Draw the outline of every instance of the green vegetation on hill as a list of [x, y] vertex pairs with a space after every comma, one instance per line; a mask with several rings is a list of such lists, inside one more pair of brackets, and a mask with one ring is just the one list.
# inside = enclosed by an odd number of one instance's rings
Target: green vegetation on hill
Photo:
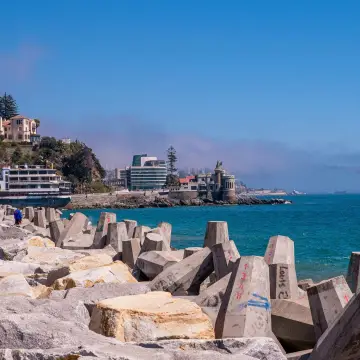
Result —
[[31, 148], [29, 144], [23, 145], [1, 141], [0, 144], [0, 163], [5, 163], [15, 165], [21, 165], [25, 164], [32, 165], [41, 165], [52, 166], [58, 170], [59, 174], [64, 176], [67, 180], [72, 182], [75, 192], [105, 192], [109, 190], [101, 181], [105, 175], [105, 171], [93, 151], [82, 142], [76, 141], [70, 144], [66, 144], [59, 140], [53, 137], [43, 137], [40, 144], [36, 145]]

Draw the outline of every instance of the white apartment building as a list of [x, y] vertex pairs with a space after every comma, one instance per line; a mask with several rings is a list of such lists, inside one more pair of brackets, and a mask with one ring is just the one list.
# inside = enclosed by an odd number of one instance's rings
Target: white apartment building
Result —
[[25, 142], [32, 142], [32, 138], [37, 132], [36, 124], [35, 120], [29, 118], [21, 115], [16, 115], [18, 116], [13, 117], [8, 120], [6, 120], [0, 117], [0, 135], [4, 137], [4, 141]]

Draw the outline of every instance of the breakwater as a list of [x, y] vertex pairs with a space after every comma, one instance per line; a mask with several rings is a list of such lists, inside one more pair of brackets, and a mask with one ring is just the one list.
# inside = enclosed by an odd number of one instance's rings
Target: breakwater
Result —
[[166, 196], [160, 196], [149, 194], [143, 196], [143, 193], [135, 194], [108, 194], [76, 194], [72, 196], [72, 202], [66, 207], [69, 209], [93, 209], [100, 208], [125, 209], [148, 208], [165, 208], [181, 206], [215, 206], [238, 205], [279, 205], [289, 203], [289, 201], [284, 199], [260, 198], [245, 196], [241, 197], [236, 201], [231, 202], [223, 201], [212, 201], [199, 199], [183, 200], [178, 200], [170, 199]]
[[346, 278], [342, 275], [319, 282], [298, 278], [293, 239], [278, 234], [269, 238], [263, 256], [245, 256], [230, 238], [227, 221], [207, 221], [201, 246], [179, 250], [173, 247], [173, 224], [161, 221], [153, 228], [131, 219], [118, 219], [116, 213], [103, 211], [94, 227], [85, 214], [77, 212], [66, 218], [60, 218], [60, 212], [50, 208], [35, 209], [30, 207], [24, 209], [25, 218], [20, 226], [14, 226], [13, 219], [14, 207], [0, 206], [0, 281], [1, 307], [0, 330], [4, 328], [1, 339], [0, 358], [15, 359], [21, 353], [26, 358], [82, 358], [82, 354], [94, 354], [100, 359], [145, 359], [152, 357], [162, 360], [201, 359], [215, 356], [220, 359], [231, 357], [241, 360], [305, 360], [352, 359], [360, 357], [358, 318], [360, 314], [360, 255], [352, 251]]

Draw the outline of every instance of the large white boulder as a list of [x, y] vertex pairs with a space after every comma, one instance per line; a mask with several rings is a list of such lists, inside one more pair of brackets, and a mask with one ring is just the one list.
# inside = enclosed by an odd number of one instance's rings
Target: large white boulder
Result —
[[134, 341], [147, 341], [163, 339], [185, 338], [200, 339], [214, 339], [214, 331], [210, 319], [205, 315], [197, 304], [185, 299], [172, 297], [171, 294], [164, 292], [149, 292], [151, 293], [131, 296], [125, 296], [104, 300], [98, 303], [92, 314], [90, 325], [90, 329], [96, 332], [109, 337], [114, 337], [119, 340], [127, 342]]

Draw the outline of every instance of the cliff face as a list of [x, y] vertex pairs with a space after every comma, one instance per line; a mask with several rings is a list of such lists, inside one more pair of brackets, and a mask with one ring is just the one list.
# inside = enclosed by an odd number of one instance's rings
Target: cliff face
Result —
[[[105, 171], [93, 151], [82, 142], [76, 141], [70, 144], [66, 144], [52, 137], [44, 137], [39, 144], [33, 146], [32, 148], [28, 145], [24, 145], [12, 143], [2, 143], [8, 158], [5, 162], [15, 165], [27, 164], [32, 165], [36, 164], [50, 166], [58, 170], [59, 175], [65, 176], [65, 178], [73, 183], [75, 187], [98, 182], [105, 176]], [[15, 149], [11, 153], [10, 149]]]

